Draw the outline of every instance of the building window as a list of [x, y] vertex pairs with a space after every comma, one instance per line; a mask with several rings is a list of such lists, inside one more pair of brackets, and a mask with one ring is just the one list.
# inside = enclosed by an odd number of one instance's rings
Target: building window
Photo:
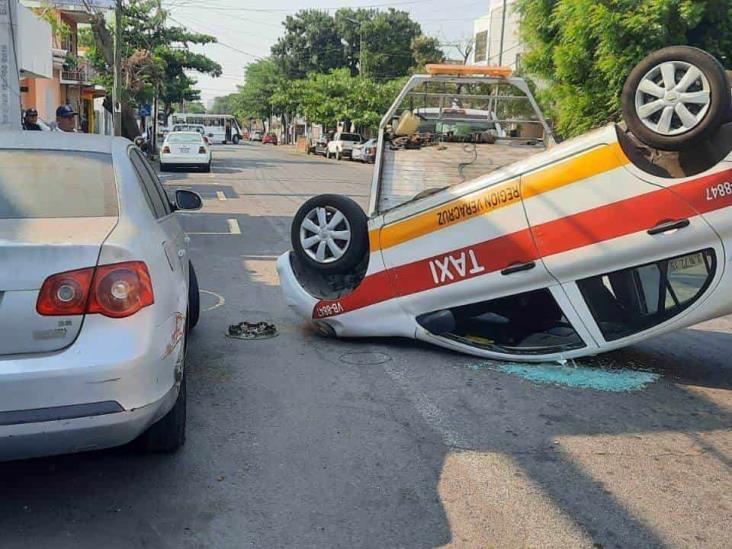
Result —
[[476, 63], [481, 62], [485, 62], [487, 57], [488, 31], [483, 31], [475, 34], [475, 45], [474, 60]]

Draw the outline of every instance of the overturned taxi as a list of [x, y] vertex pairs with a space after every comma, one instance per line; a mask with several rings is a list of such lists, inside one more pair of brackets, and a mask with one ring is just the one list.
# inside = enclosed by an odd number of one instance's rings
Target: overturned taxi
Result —
[[725, 254], [732, 244], [732, 104], [725, 70], [713, 56], [695, 48], [676, 46], [653, 52], [631, 71], [621, 96], [623, 120], [558, 145], [526, 82], [503, 67], [428, 66], [428, 75], [413, 75], [381, 122], [368, 215], [351, 199], [337, 195], [315, 196], [300, 207], [292, 224], [292, 250], [278, 259], [278, 272], [287, 303], [326, 334], [344, 337], [404, 336], [482, 357], [528, 361], [565, 359], [604, 352], [732, 312], [732, 277]]

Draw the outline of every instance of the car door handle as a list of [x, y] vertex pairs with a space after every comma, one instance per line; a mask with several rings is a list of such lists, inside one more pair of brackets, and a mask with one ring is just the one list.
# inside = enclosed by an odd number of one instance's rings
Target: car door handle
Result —
[[509, 275], [517, 272], [526, 271], [533, 269], [536, 265], [534, 261], [530, 261], [530, 262], [515, 264], [510, 265], [502, 270], [501, 269], [501, 274], [505, 276], [505, 275]]
[[650, 235], [654, 235], [661, 234], [667, 232], [684, 228], [690, 225], [690, 220], [685, 218], [680, 220], [673, 221], [665, 221], [658, 224], [652, 228], [646, 231]]

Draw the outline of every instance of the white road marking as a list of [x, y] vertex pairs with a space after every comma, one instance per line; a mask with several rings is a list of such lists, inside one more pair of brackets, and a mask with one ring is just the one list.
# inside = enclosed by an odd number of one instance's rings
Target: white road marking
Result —
[[199, 289], [199, 293], [202, 293], [214, 296], [217, 300], [217, 303], [209, 307], [201, 310], [204, 312], [207, 312], [215, 309], [225, 304], [225, 300], [223, 296], [214, 292], [206, 290]]
[[238, 235], [242, 233], [241, 232], [237, 219], [228, 219], [227, 222], [228, 222], [230, 234]]
[[216, 191], [216, 195], [219, 201], [225, 201], [228, 199], [222, 191]]

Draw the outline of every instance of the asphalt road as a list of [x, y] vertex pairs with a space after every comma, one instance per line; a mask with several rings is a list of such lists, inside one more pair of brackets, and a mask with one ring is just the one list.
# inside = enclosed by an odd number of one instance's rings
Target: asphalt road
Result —
[[[661, 377], [638, 392], [611, 392], [534, 383], [472, 358], [402, 340], [345, 341], [325, 339], [307, 330], [282, 302], [274, 259], [289, 248], [289, 222], [299, 204], [316, 193], [347, 193], [365, 205], [369, 190], [371, 167], [299, 155], [286, 149], [250, 143], [216, 148], [213, 174], [169, 174], [167, 185], [195, 189], [205, 198], [204, 211], [181, 216], [192, 241], [192, 257], [198, 272], [205, 311], [189, 345], [189, 437], [185, 448], [173, 456], [145, 456], [127, 448], [78, 455], [0, 464], [0, 548], [397, 547], [728, 547], [732, 536], [732, 364], [732, 318], [720, 319], [599, 359], [603, 364], [651, 370]], [[245, 320], [273, 320], [282, 334], [276, 339], [254, 342], [225, 339], [226, 326]]]

